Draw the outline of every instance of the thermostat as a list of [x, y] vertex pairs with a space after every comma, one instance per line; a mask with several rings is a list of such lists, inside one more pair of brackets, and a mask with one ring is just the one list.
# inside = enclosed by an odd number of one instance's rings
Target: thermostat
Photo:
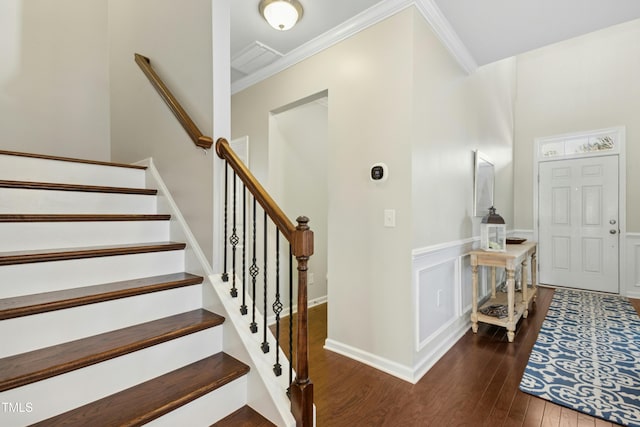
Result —
[[370, 176], [371, 181], [375, 181], [382, 182], [387, 180], [388, 176], [388, 169], [385, 163], [376, 163], [371, 167]]

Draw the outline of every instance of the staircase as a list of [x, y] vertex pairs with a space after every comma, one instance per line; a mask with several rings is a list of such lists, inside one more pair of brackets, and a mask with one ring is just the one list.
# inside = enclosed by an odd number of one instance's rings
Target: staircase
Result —
[[0, 382], [0, 425], [5, 427], [30, 425], [127, 426], [149, 423], [171, 426], [226, 425], [273, 425], [247, 405], [249, 366], [223, 352], [223, 317], [203, 308], [204, 286], [210, 286], [205, 271], [186, 271], [186, 243], [170, 241], [172, 217], [158, 213], [158, 191], [145, 188], [147, 180], [145, 167], [0, 151]]

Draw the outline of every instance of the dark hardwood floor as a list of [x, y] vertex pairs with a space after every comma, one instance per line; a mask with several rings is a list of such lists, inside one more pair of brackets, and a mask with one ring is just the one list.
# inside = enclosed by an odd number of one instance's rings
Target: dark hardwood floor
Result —
[[[317, 423], [319, 427], [363, 426], [612, 426], [613, 424], [551, 403], [519, 391], [518, 386], [532, 347], [553, 296], [553, 289], [539, 288], [538, 300], [528, 318], [519, 322], [514, 343], [509, 344], [504, 329], [481, 324], [477, 336], [468, 331], [419, 382], [414, 385], [343, 356], [323, 349], [327, 331], [326, 305], [310, 308], [310, 377], [314, 383]], [[640, 300], [633, 300], [634, 307], [640, 312]]]

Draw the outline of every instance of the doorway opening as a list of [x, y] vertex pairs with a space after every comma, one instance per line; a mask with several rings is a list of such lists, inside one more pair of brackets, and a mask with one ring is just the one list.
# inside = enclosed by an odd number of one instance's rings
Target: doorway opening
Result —
[[327, 302], [327, 290], [328, 264], [327, 260], [328, 232], [328, 93], [326, 90], [272, 111], [269, 121], [268, 177], [269, 189], [282, 208], [291, 218], [295, 225], [296, 216], [303, 215], [310, 219], [309, 225], [314, 233], [314, 253], [309, 262], [308, 279], [308, 295], [309, 307]]

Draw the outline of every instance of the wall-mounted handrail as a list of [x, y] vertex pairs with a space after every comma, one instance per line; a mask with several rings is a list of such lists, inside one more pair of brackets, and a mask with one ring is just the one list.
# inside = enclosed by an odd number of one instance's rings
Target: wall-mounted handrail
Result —
[[196, 145], [204, 149], [209, 149], [213, 144], [213, 140], [210, 136], [205, 136], [196, 125], [164, 83], [151, 66], [150, 59], [142, 55], [134, 53], [135, 61], [139, 66], [173, 113], [194, 143]]
[[[216, 141], [216, 153], [221, 158], [234, 170], [236, 176], [261, 206], [266, 214], [276, 226], [278, 230], [286, 239], [290, 243], [291, 253], [297, 260], [298, 281], [297, 286], [298, 295], [297, 306], [296, 349], [295, 365], [296, 376], [290, 387], [291, 409], [298, 426], [313, 426], [313, 385], [309, 377], [308, 352], [308, 279], [307, 275], [309, 258], [313, 253], [313, 234], [308, 225], [309, 219], [301, 216], [297, 218], [297, 227], [293, 224], [249, 170], [232, 149], [226, 139], [221, 138]], [[233, 208], [234, 226], [233, 233], [230, 239], [232, 245], [233, 257], [235, 261], [235, 251], [239, 240], [235, 227], [236, 207], [236, 201], [234, 196]], [[232, 296], [237, 297], [237, 290], [235, 286], [235, 262], [233, 260], [232, 273], [233, 286], [231, 292]], [[276, 301], [273, 307], [280, 306], [276, 312], [276, 324], [278, 321], [281, 308], [278, 291], [276, 291]], [[255, 296], [255, 275], [258, 271], [253, 264], [249, 270], [255, 270], [252, 274], [254, 291]], [[263, 315], [266, 319], [266, 264], [265, 267], [265, 306]], [[223, 280], [228, 277], [225, 260]], [[248, 313], [245, 306], [240, 310], [244, 316]], [[226, 241], [226, 222], [227, 214], [225, 206], [225, 239]], [[254, 240], [255, 238], [255, 202], [254, 204]], [[254, 334], [257, 330], [252, 322], [251, 330]], [[268, 345], [262, 350], [268, 352]], [[234, 177], [234, 194], [236, 186]], [[225, 251], [228, 245], [225, 240]], [[225, 186], [227, 185], [225, 170]], [[276, 259], [280, 257], [276, 251]], [[246, 232], [242, 231], [243, 239]], [[290, 312], [290, 319], [294, 315]], [[243, 242], [243, 251], [246, 246]], [[241, 216], [245, 218], [244, 212]]]

